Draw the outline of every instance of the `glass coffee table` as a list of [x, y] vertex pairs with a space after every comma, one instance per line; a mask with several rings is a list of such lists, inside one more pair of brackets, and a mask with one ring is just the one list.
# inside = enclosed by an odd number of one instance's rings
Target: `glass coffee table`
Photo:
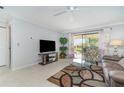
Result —
[[88, 68], [89, 69], [91, 65], [91, 63], [81, 59], [73, 59], [72, 65], [79, 66], [77, 67], [84, 68]]

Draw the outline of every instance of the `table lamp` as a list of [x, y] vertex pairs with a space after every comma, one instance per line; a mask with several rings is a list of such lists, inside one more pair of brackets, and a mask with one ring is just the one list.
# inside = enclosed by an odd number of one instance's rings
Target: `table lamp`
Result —
[[112, 41], [111, 39], [110, 45], [114, 47], [114, 51], [113, 55], [116, 56], [118, 55], [118, 47], [121, 47], [123, 45], [122, 40], [118, 39], [113, 39]]

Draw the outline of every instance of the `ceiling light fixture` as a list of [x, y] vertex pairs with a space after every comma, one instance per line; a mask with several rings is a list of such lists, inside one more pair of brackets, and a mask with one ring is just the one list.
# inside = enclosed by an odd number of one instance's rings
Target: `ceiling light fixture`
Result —
[[63, 14], [71, 12], [71, 13], [75, 12], [79, 10], [79, 8], [75, 6], [67, 6], [66, 9], [55, 14], [54, 15], [54, 16], [58, 16]]

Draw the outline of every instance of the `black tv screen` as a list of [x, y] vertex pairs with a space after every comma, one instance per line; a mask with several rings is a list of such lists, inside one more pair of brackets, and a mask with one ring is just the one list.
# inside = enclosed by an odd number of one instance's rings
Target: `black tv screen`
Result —
[[40, 52], [46, 52], [55, 51], [56, 50], [55, 41], [44, 40], [40, 40]]

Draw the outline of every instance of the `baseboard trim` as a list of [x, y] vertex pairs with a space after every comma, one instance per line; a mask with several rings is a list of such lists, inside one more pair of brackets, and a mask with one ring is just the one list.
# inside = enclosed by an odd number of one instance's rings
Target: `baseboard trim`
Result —
[[37, 63], [34, 63], [22, 66], [18, 67], [11, 68], [12, 71], [23, 69], [37, 64], [40, 62], [35, 62]]

